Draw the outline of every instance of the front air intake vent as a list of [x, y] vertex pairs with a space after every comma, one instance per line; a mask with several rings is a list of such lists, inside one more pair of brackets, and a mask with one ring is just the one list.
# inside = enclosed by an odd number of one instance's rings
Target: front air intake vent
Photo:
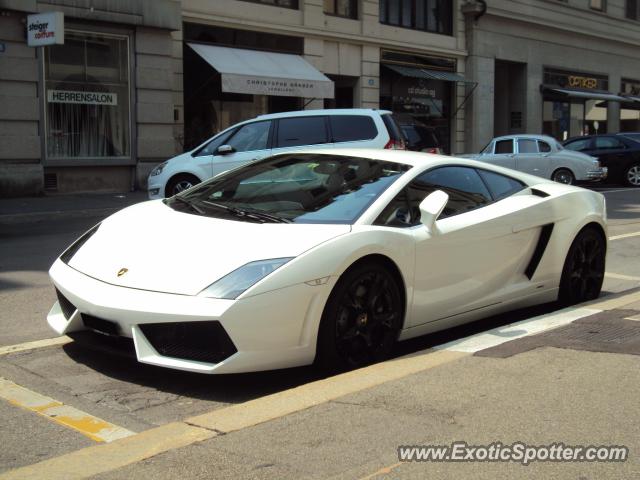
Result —
[[161, 323], [149, 324], [140, 324], [139, 327], [153, 347], [160, 355], [164, 356], [210, 363], [219, 363], [238, 351], [226, 331], [218, 321], [203, 321], [201, 322]]
[[82, 314], [83, 325], [88, 328], [102, 334], [112, 336], [120, 336], [120, 329], [118, 325], [114, 322], [106, 320], [86, 314]]
[[64, 315], [67, 320], [70, 319], [73, 314], [76, 310], [76, 307], [56, 288], [56, 293], [58, 300], [59, 304]]

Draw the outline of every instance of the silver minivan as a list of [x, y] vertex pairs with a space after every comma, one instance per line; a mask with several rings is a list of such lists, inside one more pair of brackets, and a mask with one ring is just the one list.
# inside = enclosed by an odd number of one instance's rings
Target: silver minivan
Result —
[[390, 111], [367, 109], [334, 109], [298, 111], [262, 115], [250, 120], [236, 124], [219, 133], [194, 149], [177, 156], [156, 166], [151, 172], [148, 179], [148, 193], [150, 200], [174, 195], [200, 182], [233, 168], [275, 154], [316, 145], [326, 148], [367, 148], [406, 149], [405, 138]]

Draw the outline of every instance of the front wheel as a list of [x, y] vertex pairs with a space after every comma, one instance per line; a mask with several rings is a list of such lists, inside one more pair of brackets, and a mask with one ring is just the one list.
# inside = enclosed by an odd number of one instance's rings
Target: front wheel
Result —
[[638, 163], [630, 166], [626, 171], [624, 176], [624, 180], [627, 185], [633, 187], [640, 187], [640, 163]]
[[553, 174], [551, 179], [556, 182], [571, 185], [575, 183], [575, 177], [571, 171], [567, 169], [563, 168], [556, 170]]
[[562, 305], [571, 305], [595, 299], [599, 296], [603, 282], [605, 270], [606, 245], [603, 236], [595, 228], [587, 228], [582, 230], [574, 240], [568, 252], [564, 265], [560, 285], [559, 300]]
[[400, 287], [391, 272], [382, 264], [373, 262], [357, 265], [344, 273], [334, 288], [325, 306], [318, 335], [316, 364], [324, 370], [332, 371], [357, 368], [388, 358], [398, 337], [402, 322], [403, 308]]
[[197, 177], [189, 174], [180, 174], [171, 178], [167, 183], [165, 190], [165, 197], [170, 197], [190, 188], [195, 185], [201, 182]]

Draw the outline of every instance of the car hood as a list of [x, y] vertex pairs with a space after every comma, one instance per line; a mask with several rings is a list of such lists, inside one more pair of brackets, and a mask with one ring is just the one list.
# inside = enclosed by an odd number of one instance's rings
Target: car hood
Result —
[[[91, 277], [115, 285], [132, 288], [187, 295], [195, 295], [223, 276], [247, 263], [258, 260], [297, 256], [309, 249], [332, 238], [350, 232], [350, 225], [256, 223], [226, 220], [189, 214], [175, 211], [158, 200], [136, 205], [123, 210], [103, 221], [99, 228], [74, 255], [69, 262], [69, 266]], [[127, 269], [126, 273], [118, 276], [120, 269]]]

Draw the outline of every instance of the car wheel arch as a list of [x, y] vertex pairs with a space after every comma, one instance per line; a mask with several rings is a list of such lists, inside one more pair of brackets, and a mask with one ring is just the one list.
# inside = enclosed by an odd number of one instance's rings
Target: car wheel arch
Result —
[[191, 179], [195, 180], [195, 184], [200, 183], [203, 181], [200, 177], [192, 172], [186, 171], [180, 171], [182, 172], [177, 172], [171, 175], [171, 176], [167, 181], [165, 185], [164, 192], [165, 196], [169, 197], [173, 195], [169, 190], [169, 188], [172, 184], [174, 182], [182, 178], [187, 179]]

